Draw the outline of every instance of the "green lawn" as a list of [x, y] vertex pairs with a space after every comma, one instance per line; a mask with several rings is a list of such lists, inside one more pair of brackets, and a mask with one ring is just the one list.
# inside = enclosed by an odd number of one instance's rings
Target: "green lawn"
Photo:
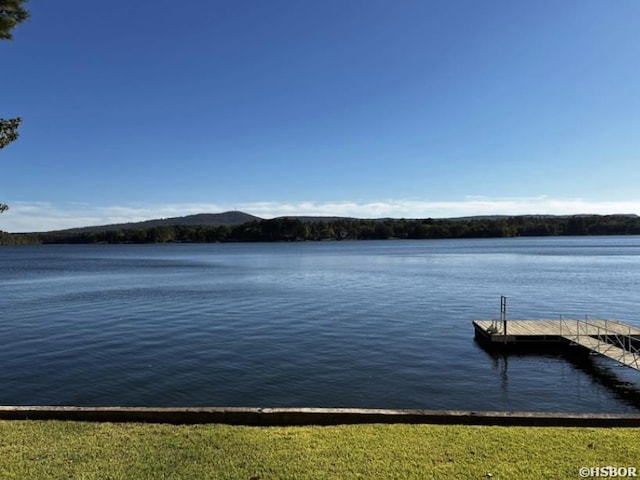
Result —
[[491, 473], [493, 479], [579, 479], [579, 468], [611, 465], [640, 468], [640, 429], [567, 428], [553, 427], [506, 427], [422, 425], [352, 425], [321, 427], [254, 427], [215, 425], [176, 426], [157, 424], [128, 424], [40, 421], [0, 421], [0, 479], [245, 479], [364, 479], [395, 478], [440, 479], [489, 478]]

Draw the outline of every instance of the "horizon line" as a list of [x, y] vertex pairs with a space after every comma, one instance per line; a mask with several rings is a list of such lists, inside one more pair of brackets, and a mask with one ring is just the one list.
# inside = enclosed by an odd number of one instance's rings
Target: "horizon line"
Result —
[[[58, 232], [77, 230], [114, 227], [177, 219], [185, 219], [191, 217], [203, 215], [210, 215], [241, 214], [253, 217], [258, 221], [267, 221], [285, 218], [302, 219], [300, 218], [319, 219], [328, 219], [366, 221], [399, 220], [417, 221], [422, 220], [450, 220], [452, 221], [470, 219], [483, 219], [525, 217], [551, 217], [555, 218], [572, 217], [603, 217], [607, 216], [626, 217], [634, 217], [638, 219], [639, 215], [634, 213], [608, 213], [604, 214], [592, 213], [548, 214], [541, 213], [535, 214], [531, 213], [519, 214], [490, 214], [468, 215], [449, 217], [398, 217], [392, 216], [371, 218], [335, 215], [285, 215], [268, 218], [259, 217], [248, 212], [237, 210], [229, 210], [221, 212], [202, 212], [180, 216], [152, 218], [137, 221], [92, 225], [86, 225], [53, 230], [37, 231], [4, 232], [9, 234], [24, 235]], [[181, 225], [178, 223], [166, 226], [176, 226]], [[248, 220], [241, 223], [247, 223], [252, 220]]]
[[16, 200], [7, 202], [11, 208], [0, 216], [0, 229], [12, 233], [32, 233], [139, 222], [195, 215], [236, 211], [245, 213], [265, 220], [282, 217], [333, 217], [367, 219], [395, 218], [400, 219], [446, 219], [489, 216], [527, 216], [638, 215], [640, 211], [640, 200], [614, 201], [596, 201], [577, 198], [551, 198], [547, 196], [513, 198], [509, 197], [497, 198], [477, 196], [468, 196], [461, 200], [447, 201], [434, 201], [422, 199], [391, 199], [376, 201], [308, 201], [286, 202], [272, 201], [203, 203], [170, 203], [132, 202], [106, 206], [77, 202], [22, 201]]

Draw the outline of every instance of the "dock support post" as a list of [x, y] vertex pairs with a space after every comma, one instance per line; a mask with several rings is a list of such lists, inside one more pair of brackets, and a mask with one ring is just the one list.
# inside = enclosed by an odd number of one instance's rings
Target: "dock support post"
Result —
[[503, 339], [504, 343], [507, 343], [507, 330], [506, 309], [506, 302], [507, 298], [505, 296], [501, 296], [501, 319], [503, 323]]

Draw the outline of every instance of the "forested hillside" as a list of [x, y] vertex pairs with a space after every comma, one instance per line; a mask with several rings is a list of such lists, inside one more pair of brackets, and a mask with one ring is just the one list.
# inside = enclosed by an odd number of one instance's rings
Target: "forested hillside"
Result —
[[525, 216], [503, 217], [474, 217], [462, 219], [419, 219], [415, 220], [399, 219], [366, 220], [360, 219], [331, 219], [323, 221], [285, 217], [268, 220], [257, 220], [236, 225], [201, 226], [195, 225], [173, 225], [133, 228], [120, 228], [84, 231], [80, 230], [25, 234], [0, 233], [0, 244], [11, 245], [62, 243], [120, 243], [225, 242], [319, 241], [330, 240], [415, 239], [474, 238], [491, 238], [523, 236], [594, 235], [640, 235], [640, 218], [634, 215], [582, 216]]

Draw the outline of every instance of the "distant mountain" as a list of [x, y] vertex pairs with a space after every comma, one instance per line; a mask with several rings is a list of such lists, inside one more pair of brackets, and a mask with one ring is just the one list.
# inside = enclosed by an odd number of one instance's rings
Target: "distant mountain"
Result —
[[239, 225], [247, 222], [263, 220], [261, 218], [239, 211], [230, 211], [222, 213], [210, 214], [205, 213], [186, 216], [147, 220], [147, 221], [125, 223], [86, 227], [70, 229], [64, 231], [73, 232], [82, 232], [101, 231], [123, 229], [123, 230], [130, 229], [147, 228], [163, 226], [230, 226]]
[[[255, 221], [261, 221], [265, 219], [239, 211], [229, 211], [215, 214], [207, 213], [178, 217], [155, 219], [144, 221], [67, 229], [48, 233], [56, 233], [60, 232], [69, 233], [101, 232], [120, 229], [125, 230], [166, 226], [233, 226]], [[446, 218], [437, 220], [455, 222], [484, 220], [497, 221], [512, 218], [560, 219], [586, 217], [600, 217], [596, 215], [589, 215], [582, 215], [488, 215]], [[298, 220], [304, 223], [330, 223], [340, 221], [362, 221], [362, 219], [351, 217], [329, 216], [284, 216], [279, 218]], [[393, 218], [378, 218], [367, 220], [375, 222], [386, 222], [398, 220]], [[623, 218], [637, 218], [636, 214], [622, 214], [609, 216]], [[419, 219], [405, 219], [413, 222]]]

